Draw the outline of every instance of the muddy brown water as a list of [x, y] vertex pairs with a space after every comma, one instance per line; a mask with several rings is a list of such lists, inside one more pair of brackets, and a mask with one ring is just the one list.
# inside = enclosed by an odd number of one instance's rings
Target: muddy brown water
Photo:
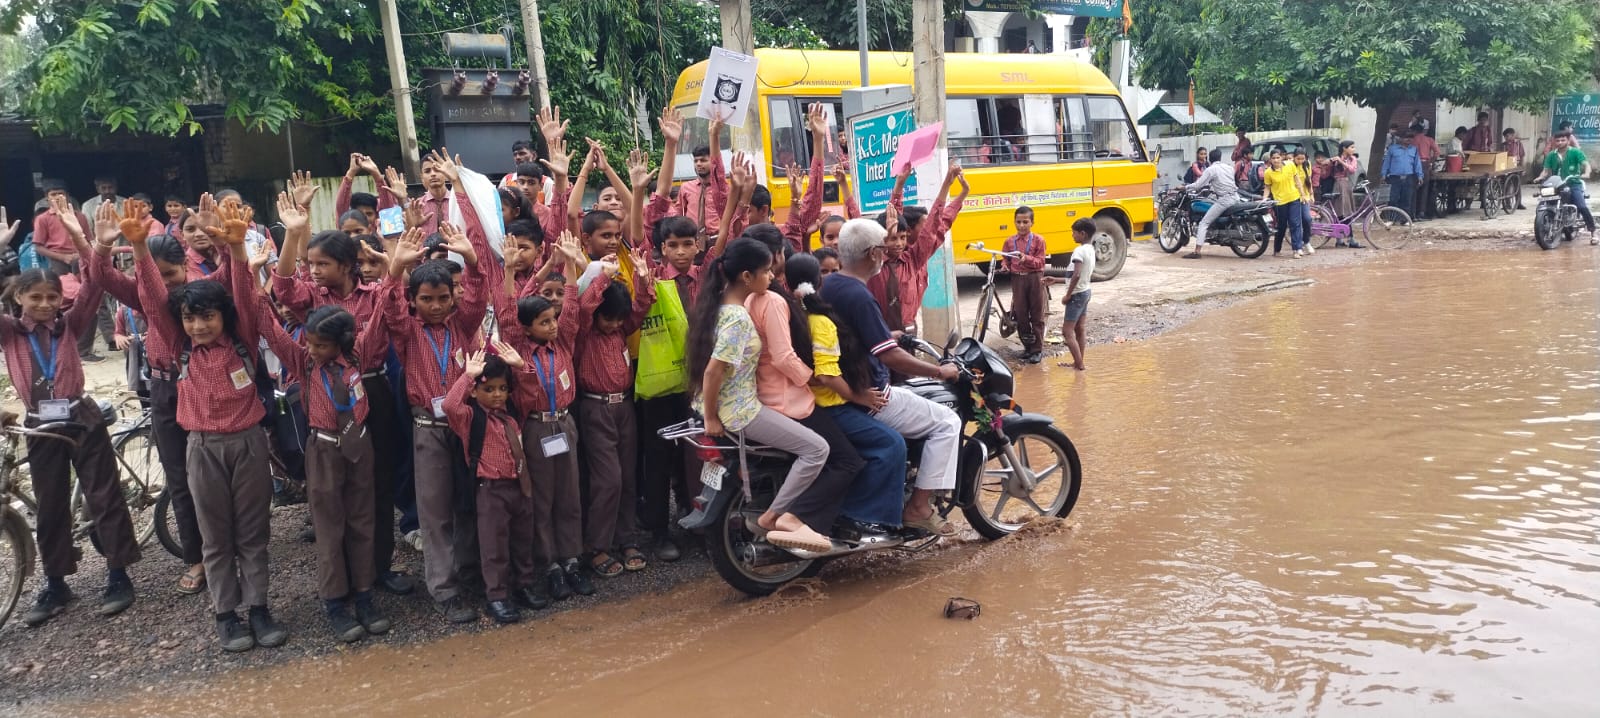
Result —
[[[931, 715], [1594, 715], [1600, 704], [1600, 378], [1596, 254], [1571, 246], [1559, 252], [1415, 253], [1320, 273], [1315, 287], [1255, 298], [1146, 343], [1092, 348], [1087, 375], [1050, 365], [1021, 375], [1028, 407], [1058, 416], [1081, 449], [1088, 483], [1071, 519], [995, 543], [969, 542], [915, 559], [874, 556], [832, 568], [819, 581], [766, 600], [744, 600], [712, 576], [662, 594], [423, 646], [373, 649], [118, 698], [33, 707], [66, 715], [282, 714], [287, 715]], [[939, 616], [947, 596], [981, 600], [983, 616], [968, 623]]]

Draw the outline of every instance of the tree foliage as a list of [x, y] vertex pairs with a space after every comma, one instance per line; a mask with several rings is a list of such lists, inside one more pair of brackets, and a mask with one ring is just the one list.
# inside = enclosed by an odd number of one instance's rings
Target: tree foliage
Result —
[[[766, 23], [776, 28], [804, 27], [815, 33], [827, 47], [839, 49], [859, 49], [859, 24], [855, 0], [815, 0], [797, 3], [784, 0], [752, 0], [752, 14], [757, 23]], [[870, 50], [892, 50], [910, 53], [912, 37], [912, 0], [869, 0], [867, 10], [867, 29]], [[943, 0], [944, 17], [953, 18], [961, 13], [961, 0]]]

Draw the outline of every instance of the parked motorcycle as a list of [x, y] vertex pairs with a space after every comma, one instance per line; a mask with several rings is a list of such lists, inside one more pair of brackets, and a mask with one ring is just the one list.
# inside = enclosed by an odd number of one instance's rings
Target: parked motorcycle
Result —
[[[1012, 399], [1013, 376], [999, 354], [975, 340], [953, 334], [943, 353], [916, 337], [903, 337], [900, 346], [957, 366], [959, 377], [947, 383], [927, 378], [893, 386], [892, 391], [908, 391], [956, 410], [967, 428], [961, 442], [956, 487], [951, 496], [935, 499], [935, 509], [941, 518], [960, 508], [971, 526], [988, 540], [1010, 535], [1037, 516], [1066, 517], [1075, 505], [1082, 484], [1081, 462], [1073, 444], [1049, 416], [1023, 412]], [[693, 501], [694, 511], [679, 522], [686, 529], [704, 531], [709, 558], [720, 576], [733, 587], [753, 596], [769, 595], [794, 579], [814, 576], [830, 559], [871, 551], [894, 550], [916, 553], [937, 543], [941, 537], [912, 529], [889, 535], [859, 535], [835, 530], [832, 549], [824, 553], [771, 545], [756, 530], [756, 520], [770, 505], [787, 474], [794, 457], [773, 448], [756, 445], [733, 432], [714, 441], [705, 435], [702, 422], [693, 419], [659, 430], [664, 439], [688, 442], [707, 462], [702, 473], [703, 492]], [[920, 442], [908, 441], [907, 494], [915, 484], [921, 450]]]
[[[1241, 193], [1241, 200], [1224, 211], [1208, 228], [1206, 243], [1229, 247], [1237, 256], [1245, 258], [1258, 258], [1265, 252], [1271, 235], [1269, 224], [1273, 202], [1257, 200], [1251, 195]], [[1212, 205], [1212, 199], [1199, 196], [1180, 186], [1162, 193], [1158, 208], [1159, 233], [1158, 242], [1161, 248], [1168, 253], [1175, 253], [1191, 242], [1201, 220]]]
[[1541, 184], [1534, 216], [1534, 239], [1543, 250], [1552, 250], [1562, 241], [1571, 241], [1582, 224], [1582, 219], [1577, 206], [1572, 197], [1570, 181], [1582, 179], [1575, 176], [1559, 177], [1552, 175]]

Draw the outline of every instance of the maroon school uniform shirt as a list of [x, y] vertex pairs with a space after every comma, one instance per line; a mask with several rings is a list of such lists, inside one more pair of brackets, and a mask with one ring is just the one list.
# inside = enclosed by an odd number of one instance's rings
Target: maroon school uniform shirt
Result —
[[[342, 181], [335, 198], [335, 221], [351, 208], [351, 200], [353, 193], [353, 186], [352, 179], [346, 176]], [[378, 186], [376, 194], [379, 211], [397, 206], [392, 196]], [[371, 233], [378, 234], [376, 227], [371, 227]]]
[[497, 293], [495, 312], [501, 335], [524, 359], [525, 367], [518, 373], [516, 403], [523, 414], [553, 412], [569, 408], [576, 397], [577, 385], [573, 356], [581, 311], [579, 305], [579, 293], [572, 287], [565, 294], [558, 320], [558, 333], [555, 340], [542, 343], [529, 339], [517, 318], [516, 308]]
[[1026, 238], [1014, 235], [1007, 238], [1002, 251], [1009, 252], [1020, 252], [1022, 256], [1014, 259], [1008, 258], [1004, 261], [1005, 269], [1014, 274], [1031, 274], [1043, 271], [1045, 264], [1046, 240], [1039, 235], [1031, 232]]
[[791, 206], [791, 212], [782, 229], [784, 235], [796, 253], [809, 251], [807, 244], [807, 231], [820, 217], [822, 205], [823, 175], [823, 168], [820, 160], [813, 160], [810, 167], [807, 186], [797, 206]]
[[[481, 449], [478, 459], [477, 478], [489, 480], [515, 480], [519, 478], [522, 459], [518, 456], [519, 452], [512, 447], [507, 436], [507, 428], [520, 434], [519, 422], [504, 411], [485, 409], [486, 418]], [[470, 446], [473, 409], [467, 402], [475, 382], [474, 378], [463, 373], [452, 383], [444, 403], [446, 418], [451, 430], [460, 440], [463, 446]]]
[[302, 320], [314, 309], [326, 305], [334, 305], [344, 308], [356, 318], [358, 328], [366, 325], [374, 318], [385, 303], [387, 294], [379, 284], [357, 282], [350, 293], [342, 296], [308, 278], [300, 276], [285, 277], [273, 272], [272, 277], [272, 289], [277, 301]]
[[[192, 346], [185, 376], [177, 381], [177, 422], [190, 432], [235, 433], [257, 425], [266, 414], [249, 369], [235, 347], [236, 340], [259, 364], [257, 317], [247, 301], [237, 312], [238, 319], [234, 337], [223, 336], [205, 345]], [[152, 259], [147, 255], [136, 264], [136, 278], [149, 326], [146, 349], [152, 365], [173, 368], [189, 339], [165, 306], [167, 290]], [[247, 262], [224, 262], [222, 277], [235, 299], [255, 297], [255, 281]]]
[[[37, 377], [36, 368], [44, 371], [49, 384], [49, 398], [54, 399], [78, 399], [84, 391], [84, 373], [76, 347], [77, 337], [93, 329], [102, 291], [91, 262], [86, 262], [84, 280], [78, 301], [51, 321], [39, 323], [26, 316], [0, 315], [0, 349], [4, 352], [7, 372], [15, 392], [30, 413], [37, 410], [32, 393], [33, 383]], [[53, 379], [48, 378], [53, 369]]]
[[[927, 265], [932, 255], [943, 242], [946, 214], [944, 205], [936, 205], [913, 232], [904, 251], [895, 259], [886, 258], [884, 268], [867, 283], [869, 289], [883, 311], [885, 320], [893, 331], [914, 324], [927, 284]], [[901, 314], [898, 318], [890, 315], [888, 284], [891, 269], [897, 283]], [[897, 211], [904, 211], [900, 198], [892, 198], [891, 202]]]
[[357, 426], [365, 423], [369, 412], [368, 402], [362, 387], [362, 373], [382, 369], [388, 342], [387, 326], [381, 320], [358, 324], [359, 333], [354, 348], [354, 358], [342, 356], [329, 362], [314, 362], [307, 350], [281, 327], [270, 303], [262, 296], [256, 303], [257, 321], [270, 348], [279, 358], [283, 368], [282, 383], [301, 383], [309, 427], [336, 434], [340, 429], [334, 404], [333, 387], [335, 382], [342, 382], [354, 403], [351, 413]]
[[712, 166], [708, 178], [702, 179], [697, 177], [680, 185], [678, 198], [672, 205], [672, 215], [688, 217], [703, 227], [708, 235], [716, 235], [721, 225], [721, 215], [727, 202], [728, 185], [720, 151], [713, 150], [711, 157]]
[[[639, 329], [655, 298], [653, 285], [637, 285], [633, 294], [632, 311], [624, 320], [620, 332], [602, 333], [596, 330], [593, 319], [605, 289], [613, 280], [603, 274], [593, 280], [582, 294], [579, 304], [579, 325], [576, 344], [577, 382], [580, 391], [597, 394], [610, 394], [628, 391], [632, 387], [633, 375], [628, 356], [627, 337]], [[578, 291], [575, 283], [569, 283], [567, 289], [569, 295]], [[569, 313], [564, 308], [563, 316]]]
[[[163, 283], [158, 292], [152, 294], [148, 303], [142, 295], [141, 284], [133, 277], [115, 269], [111, 256], [102, 256], [97, 252], [84, 265], [94, 268], [96, 280], [105, 292], [124, 305], [137, 311], [142, 320], [149, 312], [148, 307], [159, 306], [158, 311], [166, 313], [167, 291]], [[171, 355], [176, 353], [161, 349], [162, 338], [147, 333], [144, 339], [146, 348], [146, 360], [152, 369], [165, 372], [172, 368], [170, 362], [156, 363], [156, 354]], [[159, 273], [151, 259], [151, 271], [157, 273], [157, 283], [161, 284]], [[152, 349], [150, 344], [155, 344], [158, 349]]]
[[221, 269], [221, 265], [229, 254], [220, 247], [213, 250], [216, 260], [208, 259], [194, 248], [186, 248], [186, 268], [188, 281], [195, 281], [207, 278]]

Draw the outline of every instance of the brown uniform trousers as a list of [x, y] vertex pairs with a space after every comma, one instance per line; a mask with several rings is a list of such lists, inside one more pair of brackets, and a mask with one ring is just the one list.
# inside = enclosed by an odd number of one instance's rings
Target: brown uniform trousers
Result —
[[272, 483], [268, 467], [267, 436], [261, 428], [254, 427], [235, 433], [190, 432], [188, 441], [187, 470], [203, 542], [203, 561], [210, 596], [216, 613], [233, 612], [240, 606], [266, 606], [268, 598], [268, 552]]
[[454, 443], [454, 435], [442, 420], [420, 419], [431, 423], [415, 423], [412, 448], [419, 527], [424, 537], [424, 580], [433, 599], [441, 603], [460, 594], [457, 571], [475, 562], [477, 536], [472, 517], [456, 510], [454, 468], [458, 443]]
[[588, 510], [586, 515], [585, 544], [589, 551], [609, 551], [616, 547], [636, 540], [636, 462], [637, 442], [634, 407], [631, 397], [614, 404], [581, 393], [576, 403], [578, 426], [583, 438], [580, 447], [587, 468], [588, 492]]
[[482, 574], [485, 586], [485, 596], [488, 601], [506, 600], [512, 587], [532, 587], [538, 575], [534, 555], [534, 503], [532, 497], [524, 496], [518, 479], [480, 480], [476, 496], [477, 525]]
[[306, 447], [306, 491], [315, 533], [320, 597], [325, 600], [342, 599], [353, 593], [370, 590], [375, 582], [374, 543], [374, 453], [369, 437], [363, 435], [350, 439], [358, 446], [352, 453], [359, 457], [347, 460], [338, 445], [321, 437], [328, 432], [313, 430]]
[[[583, 551], [583, 509], [579, 482], [577, 425], [568, 413], [555, 422], [543, 422], [537, 415], [525, 422], [523, 430], [523, 445], [528, 469], [533, 481], [533, 505], [534, 547], [539, 560], [552, 563], [579, 556]], [[569, 451], [552, 457], [544, 457], [541, 440], [558, 433], [566, 433]]]
[[[93, 518], [96, 535], [105, 551], [108, 568], [124, 568], [141, 559], [141, 551], [134, 539], [132, 523], [121, 489], [118, 470], [105, 426], [101, 422], [86, 430], [56, 432], [77, 440], [80, 444], [75, 448], [62, 441], [43, 438], [28, 438], [27, 444], [38, 510], [36, 536], [45, 576], [62, 577], [77, 573], [77, 551], [73, 541], [74, 518], [71, 511], [70, 471], [75, 466], [87, 505]], [[35, 427], [39, 422], [29, 420], [28, 424]]]
[[1031, 353], [1042, 351], [1043, 336], [1046, 317], [1045, 292], [1042, 273], [1013, 274], [1011, 278], [1012, 300], [1011, 308], [1025, 352]]

